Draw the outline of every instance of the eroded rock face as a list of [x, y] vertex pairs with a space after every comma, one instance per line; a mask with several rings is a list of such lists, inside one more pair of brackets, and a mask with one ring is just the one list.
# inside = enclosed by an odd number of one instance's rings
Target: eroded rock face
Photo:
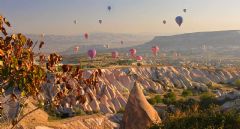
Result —
[[[67, 84], [56, 84], [57, 77], [56, 79], [53, 75], [48, 75], [49, 81], [45, 84], [44, 89], [45, 98], [51, 101], [55, 97], [59, 91], [63, 91], [65, 87], [71, 87], [70, 91], [72, 92], [71, 96], [67, 96], [61, 104], [63, 109], [68, 108], [65, 103], [69, 103], [70, 107], [81, 107], [85, 111], [90, 111], [108, 113], [115, 113], [122, 109], [126, 106], [126, 101], [131, 90], [136, 80], [132, 75], [136, 74], [138, 76], [138, 80], [143, 88], [150, 91], [153, 91], [160, 94], [169, 89], [174, 88], [190, 89], [194, 88], [200, 91], [208, 91], [208, 86], [209, 86], [215, 83], [229, 83], [234, 82], [236, 78], [239, 78], [240, 70], [234, 69], [201, 69], [180, 67], [166, 66], [161, 67], [151, 67], [153, 68], [146, 67], [110, 69], [102, 69], [102, 75], [99, 79], [99, 85], [94, 89], [85, 86], [80, 84], [77, 79], [69, 77], [70, 73], [65, 75], [68, 81]], [[84, 78], [88, 78], [93, 71], [89, 70], [84, 71]], [[80, 94], [80, 97], [87, 99], [85, 103], [80, 100], [76, 100], [76, 94]]]
[[160, 123], [161, 121], [160, 117], [159, 117], [157, 112], [147, 101], [138, 83], [135, 82], [133, 89], [131, 91], [130, 95], [128, 99], [128, 102], [125, 108], [125, 111], [121, 125], [121, 129], [145, 129], [149, 127], [153, 124], [156, 123]]

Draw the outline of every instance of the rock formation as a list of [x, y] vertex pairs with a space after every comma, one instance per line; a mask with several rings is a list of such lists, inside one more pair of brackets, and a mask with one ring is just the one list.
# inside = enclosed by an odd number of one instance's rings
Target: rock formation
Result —
[[138, 83], [135, 82], [133, 89], [131, 91], [130, 95], [128, 99], [127, 105], [126, 105], [124, 114], [123, 119], [121, 125], [121, 129], [144, 129], [149, 128], [152, 124], [156, 124], [161, 122], [161, 120], [157, 112], [147, 101]]

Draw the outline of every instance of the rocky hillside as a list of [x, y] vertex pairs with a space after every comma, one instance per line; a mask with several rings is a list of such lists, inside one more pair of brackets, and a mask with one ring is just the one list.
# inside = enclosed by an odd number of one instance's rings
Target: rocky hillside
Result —
[[[70, 73], [66, 73], [62, 78], [66, 81], [62, 81], [56, 74], [50, 73], [47, 74], [48, 81], [43, 85], [43, 89], [42, 96], [51, 103], [55, 103], [56, 101], [60, 101], [58, 106], [50, 111], [51, 113], [62, 114], [59, 116], [64, 117], [75, 116], [77, 112], [82, 111], [86, 113], [93, 113], [114, 114], [119, 112], [123, 112], [128, 100], [129, 94], [134, 85], [135, 81], [139, 82], [141, 88], [144, 89], [144, 93], [147, 92], [152, 92], [162, 94], [166, 92], [167, 90], [175, 88], [181, 89], [185, 89], [189, 88], [201, 91], [208, 91], [209, 87], [214, 85], [217, 83], [227, 83], [225, 84], [233, 83], [239, 78], [240, 74], [240, 70], [236, 68], [216, 69], [190, 68], [181, 67], [166, 66], [162, 67], [140, 67], [118, 68], [106, 68], [101, 70], [101, 76], [98, 77], [99, 82], [96, 87], [90, 87], [86, 85], [80, 85], [81, 83], [78, 79], [72, 78]], [[87, 124], [86, 122], [88, 118], [85, 120], [80, 118], [77, 121], [73, 118], [72, 122], [62, 122], [66, 124], [64, 126], [70, 127], [71, 124], [75, 124], [79, 121], [80, 123]], [[12, 116], [14, 112], [17, 112], [18, 107], [16, 102], [8, 105], [13, 107], [5, 108], [11, 110], [9, 116]], [[83, 78], [89, 78], [95, 70], [87, 70], [83, 71]], [[96, 119], [89, 120], [90, 123], [95, 121], [99, 119], [99, 121], [105, 120], [105, 116], [97, 116]], [[47, 113], [40, 113], [45, 118], [41, 120], [47, 120]], [[116, 123], [120, 124], [118, 118], [114, 118]], [[50, 127], [54, 127], [50, 122]], [[108, 126], [116, 126], [111, 124]], [[59, 97], [62, 99], [55, 99]]]
[[[82, 98], [85, 98], [85, 102], [81, 103], [81, 100], [76, 100], [77, 92], [72, 87], [71, 93], [73, 93], [61, 102], [62, 104], [61, 108], [57, 109], [61, 112], [70, 113], [72, 107], [79, 107], [86, 111], [100, 112], [107, 113], [115, 113], [122, 110], [125, 106], [129, 93], [133, 86], [135, 81], [137, 80], [141, 83], [142, 87], [146, 90], [150, 90], [160, 94], [171, 88], [193, 88], [202, 91], [207, 91], [209, 86], [211, 86], [216, 83], [232, 83], [238, 78], [240, 74], [240, 70], [236, 69], [198, 69], [179, 67], [173, 67], [170, 66], [166, 67], [160, 67], [156, 68], [144, 67], [128, 68], [106, 69], [102, 69], [102, 76], [98, 78], [100, 82], [96, 88], [91, 88], [82, 86], [80, 93]], [[57, 84], [56, 84], [50, 82], [46, 84], [45, 95], [51, 100], [56, 96], [59, 89]], [[77, 79], [70, 78], [68, 83], [74, 87], [78, 85]], [[84, 77], [88, 78], [93, 70], [85, 70], [84, 73]]]

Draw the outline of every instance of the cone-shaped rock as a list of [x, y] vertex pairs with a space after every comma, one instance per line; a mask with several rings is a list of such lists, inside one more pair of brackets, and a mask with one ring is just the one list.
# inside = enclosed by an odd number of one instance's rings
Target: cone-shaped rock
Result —
[[125, 112], [122, 120], [121, 129], [144, 129], [149, 128], [152, 124], [156, 124], [161, 122], [161, 120], [157, 112], [148, 102], [145, 97], [139, 84], [135, 82], [134, 85], [133, 89], [132, 89], [130, 94], [128, 100], [127, 104], [125, 108]]

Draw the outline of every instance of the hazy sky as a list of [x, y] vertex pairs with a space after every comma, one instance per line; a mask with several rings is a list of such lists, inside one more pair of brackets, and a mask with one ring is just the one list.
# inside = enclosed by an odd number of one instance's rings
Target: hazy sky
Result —
[[[85, 32], [104, 32], [125, 33], [148, 34], [156, 34], [161, 35], [181, 33], [203, 31], [226, 30], [240, 30], [240, 0], [0, 0], [0, 13], [7, 17], [14, 26], [14, 29], [19, 32], [39, 34], [42, 33], [50, 34], [73, 35], [81, 34]], [[181, 14], [184, 18], [184, 24], [180, 29], [175, 23], [175, 17]], [[107, 8], [108, 4], [112, 6], [112, 11], [108, 13]], [[167, 20], [167, 24], [163, 26], [162, 22], [165, 18]], [[183, 13], [182, 9], [186, 8], [188, 9], [188, 13]], [[98, 24], [98, 19], [102, 19], [103, 21], [102, 25]], [[77, 26], [72, 22], [76, 19], [78, 22]]]

